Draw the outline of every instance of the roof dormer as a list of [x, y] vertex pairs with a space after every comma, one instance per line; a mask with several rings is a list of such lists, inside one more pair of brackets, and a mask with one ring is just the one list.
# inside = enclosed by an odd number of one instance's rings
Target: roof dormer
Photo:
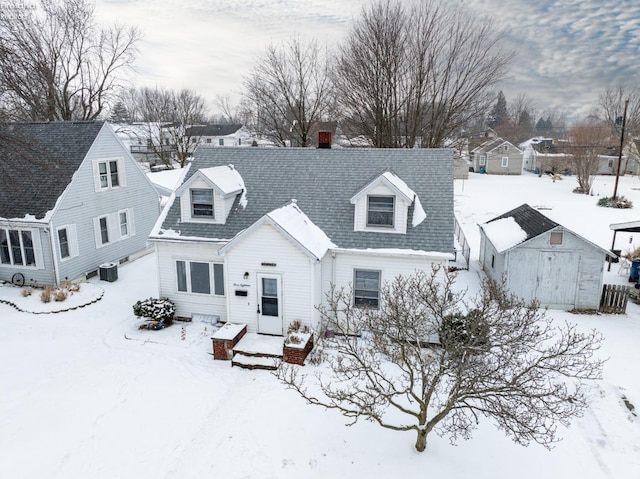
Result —
[[240, 203], [243, 208], [246, 204], [246, 190], [241, 174], [231, 165], [224, 165], [215, 167], [200, 169], [191, 176], [176, 191], [176, 195], [180, 200], [182, 222], [199, 222], [217, 224], [224, 224], [237, 196], [241, 193]]
[[414, 203], [414, 212], [412, 226], [416, 226], [424, 220], [426, 215], [415, 192], [401, 179], [396, 175], [390, 172], [385, 172], [366, 185], [353, 196], [350, 201], [355, 205], [354, 220], [354, 231], [364, 231], [406, 234], [410, 207]]

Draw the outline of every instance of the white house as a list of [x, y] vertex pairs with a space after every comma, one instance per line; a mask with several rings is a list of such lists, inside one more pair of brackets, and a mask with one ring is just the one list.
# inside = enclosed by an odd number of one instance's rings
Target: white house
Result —
[[541, 306], [556, 309], [598, 309], [602, 287], [604, 262], [609, 252], [548, 218], [526, 203], [508, 212], [480, 225], [481, 237], [479, 256], [480, 263], [489, 277], [497, 281], [505, 280], [507, 289], [527, 301], [537, 300]]
[[19, 278], [27, 284], [45, 285], [95, 274], [102, 263], [122, 263], [145, 251], [149, 234], [160, 213], [159, 197], [151, 183], [109, 125], [103, 122], [44, 122], [6, 124], [0, 128], [0, 162], [4, 167], [0, 180], [0, 280], [10, 281]]
[[251, 146], [251, 135], [247, 128], [240, 124], [212, 124], [208, 125], [202, 125], [192, 126], [187, 129], [187, 135], [192, 138], [197, 138], [199, 144], [204, 144], [212, 146], [224, 147], [245, 146]]
[[202, 146], [197, 150], [190, 170], [163, 212], [149, 239], [155, 243], [158, 261], [160, 294], [176, 302], [178, 316], [207, 315], [225, 321], [246, 324], [248, 331], [282, 336], [293, 321], [315, 327], [320, 319], [316, 309], [332, 284], [343, 286], [353, 285], [355, 306], [378, 307], [381, 284], [400, 274], [408, 274], [453, 259], [454, 216], [453, 211], [452, 151], [445, 149], [413, 149], [217, 148]]

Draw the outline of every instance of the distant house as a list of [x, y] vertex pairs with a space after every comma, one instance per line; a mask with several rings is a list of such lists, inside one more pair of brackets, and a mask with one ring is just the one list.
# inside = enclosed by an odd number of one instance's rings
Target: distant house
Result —
[[294, 321], [315, 328], [319, 323], [319, 314], [315, 307], [322, 303], [331, 286], [354, 286], [354, 306], [378, 308], [382, 284], [400, 274], [410, 274], [419, 269], [429, 270], [433, 264], [445, 264], [454, 257], [454, 235], [452, 151], [447, 149], [405, 149], [217, 148], [204, 145], [197, 149], [187, 177], [168, 204], [150, 238], [155, 243], [158, 262], [160, 293], [176, 303], [178, 317], [209, 316], [220, 320], [246, 324], [249, 332], [283, 335]]
[[251, 136], [248, 130], [242, 124], [212, 124], [210, 125], [198, 125], [187, 128], [187, 136], [193, 138], [198, 138], [198, 144], [222, 147], [243, 146], [251, 146]]
[[174, 137], [171, 130], [173, 124], [158, 122], [135, 122], [128, 124], [120, 124], [112, 125], [118, 137], [129, 151], [134, 159], [140, 162], [147, 163], [152, 166], [156, 165], [169, 164], [177, 155], [177, 149]]
[[528, 301], [537, 300], [541, 306], [556, 309], [597, 309], [599, 305], [605, 259], [609, 252], [548, 218], [526, 203], [514, 209], [480, 225], [481, 238], [479, 260], [488, 277], [498, 281], [504, 278], [509, 291]]
[[624, 163], [624, 172], [629, 174], [638, 175], [640, 174], [640, 138], [633, 138], [629, 141], [628, 141], [623, 150], [626, 160]]
[[523, 169], [537, 174], [550, 173], [559, 173], [570, 172], [572, 168], [571, 166], [572, 156], [566, 152], [565, 146], [569, 144], [567, 140], [559, 140], [551, 138], [536, 137], [526, 141], [519, 145], [523, 152]]
[[101, 122], [47, 122], [10, 124], [0, 127], [0, 163], [4, 171], [0, 178], [0, 280], [11, 281], [15, 274], [29, 284], [48, 285], [94, 274], [102, 263], [125, 262], [147, 249], [147, 237], [159, 214], [159, 199], [155, 189], [108, 124]]
[[522, 151], [510, 142], [501, 138], [497, 137], [486, 141], [471, 151], [470, 156], [475, 173], [481, 173], [507, 175], [521, 175], [523, 164]]

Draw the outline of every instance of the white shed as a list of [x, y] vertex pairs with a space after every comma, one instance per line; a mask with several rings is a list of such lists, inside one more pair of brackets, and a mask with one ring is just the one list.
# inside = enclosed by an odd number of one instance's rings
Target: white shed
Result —
[[553, 309], [597, 309], [599, 305], [605, 260], [609, 252], [548, 218], [527, 204], [524, 204], [481, 225], [480, 261], [484, 270], [490, 278], [500, 281], [504, 277], [507, 289], [526, 300], [537, 300], [541, 306]]

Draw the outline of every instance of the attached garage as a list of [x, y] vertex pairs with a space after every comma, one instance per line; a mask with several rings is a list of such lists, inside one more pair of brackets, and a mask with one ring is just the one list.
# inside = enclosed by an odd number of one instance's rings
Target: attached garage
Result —
[[504, 279], [509, 290], [527, 301], [536, 299], [541, 306], [553, 309], [598, 309], [602, 287], [603, 269], [608, 252], [604, 249], [555, 222], [528, 205], [524, 204], [481, 225], [480, 261], [484, 270], [489, 277], [497, 281]]

